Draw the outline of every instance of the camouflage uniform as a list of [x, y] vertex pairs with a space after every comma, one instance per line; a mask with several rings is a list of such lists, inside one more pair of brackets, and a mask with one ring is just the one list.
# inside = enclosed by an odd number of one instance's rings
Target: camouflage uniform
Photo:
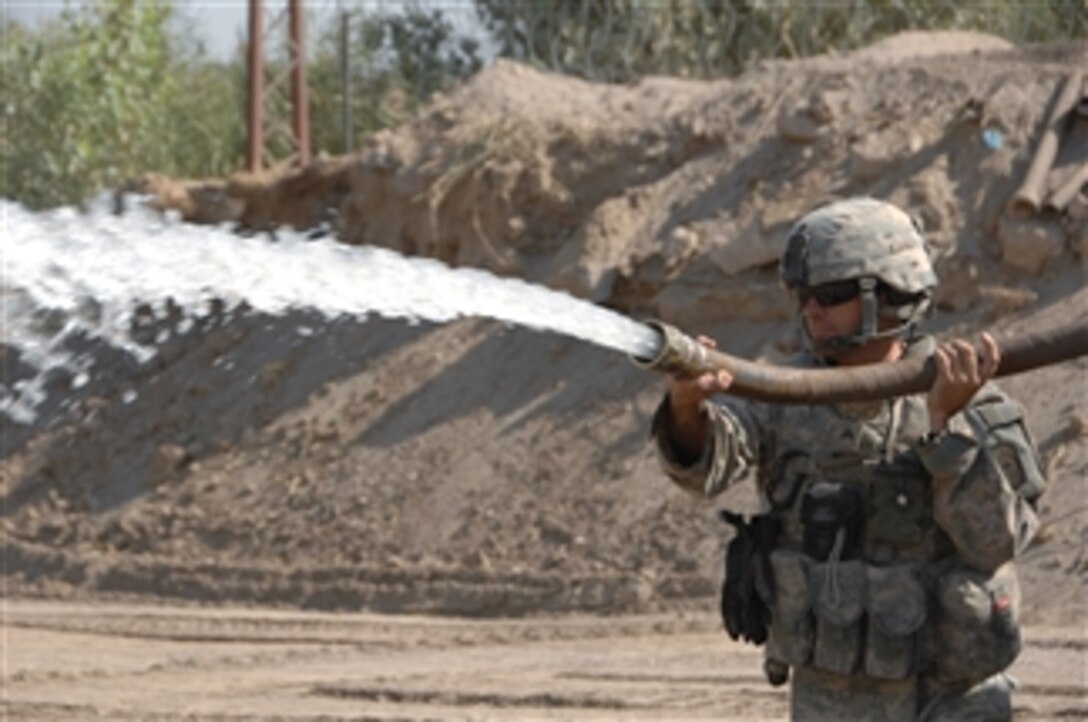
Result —
[[[1012, 560], [1038, 526], [1033, 504], [1044, 486], [1036, 452], [1024, 425], [1022, 408], [988, 382], [937, 438], [927, 438], [928, 413], [924, 394], [882, 401], [831, 405], [775, 405], [732, 399], [704, 403], [711, 430], [701, 458], [683, 459], [666, 431], [671, 406], [665, 401], [654, 418], [654, 432], [664, 469], [676, 484], [699, 495], [714, 496], [754, 472], [767, 508], [780, 522], [779, 540], [770, 557], [771, 578], [758, 590], [772, 611], [765, 653], [767, 670], [792, 669], [791, 720], [1011, 720], [1011, 684], [1003, 672], [1019, 652], [1018, 591]], [[828, 492], [856, 500], [862, 532], [852, 540], [840, 527], [816, 557], [804, 507]], [[934, 341], [924, 337], [908, 343], [906, 354], [932, 354]], [[797, 367], [823, 366], [822, 357], [808, 350], [794, 360]]]

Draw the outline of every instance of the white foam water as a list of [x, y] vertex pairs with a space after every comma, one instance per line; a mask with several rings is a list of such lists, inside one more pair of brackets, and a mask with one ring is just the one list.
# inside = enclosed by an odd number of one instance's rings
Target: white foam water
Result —
[[244, 303], [258, 312], [277, 315], [293, 309], [315, 310], [329, 317], [369, 315], [444, 323], [462, 317], [481, 317], [569, 336], [639, 357], [654, 357], [659, 341], [657, 333], [645, 325], [564, 293], [515, 279], [504, 279], [478, 269], [453, 269], [432, 259], [406, 257], [385, 249], [344, 245], [330, 238], [312, 239], [292, 231], [278, 231], [275, 239], [239, 236], [225, 227], [197, 226], [148, 209], [138, 198], [127, 198], [124, 213], [114, 213], [112, 197], [102, 196], [84, 213], [68, 208], [37, 213], [0, 198], [3, 235], [0, 251], [0, 300], [3, 317], [0, 342], [35, 372], [0, 388], [0, 411], [19, 423], [31, 423], [44, 396], [44, 379], [52, 370], [64, 370], [74, 388], [87, 381], [90, 359], [72, 352], [67, 341], [76, 334], [100, 339], [145, 361], [155, 355], [154, 347], [137, 342], [130, 334], [137, 309], [152, 309], [162, 317], [182, 311], [175, 332], [184, 333], [187, 324], [219, 307], [234, 308]]

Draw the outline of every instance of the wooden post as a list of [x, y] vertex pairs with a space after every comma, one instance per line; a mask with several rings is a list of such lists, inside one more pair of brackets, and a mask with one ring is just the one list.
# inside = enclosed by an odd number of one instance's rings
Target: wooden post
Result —
[[292, 128], [297, 151], [296, 159], [298, 166], [307, 166], [310, 160], [308, 99], [306, 73], [305, 30], [301, 0], [289, 0], [289, 61], [291, 65], [291, 82]]
[[341, 151], [344, 155], [351, 151], [352, 143], [351, 100], [350, 65], [350, 11], [342, 10], [341, 16], [340, 59], [341, 91], [342, 102], [341, 107]]

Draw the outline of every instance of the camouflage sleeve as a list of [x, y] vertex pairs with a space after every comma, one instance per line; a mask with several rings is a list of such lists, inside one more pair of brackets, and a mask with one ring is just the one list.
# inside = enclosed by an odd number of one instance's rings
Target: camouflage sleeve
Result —
[[1037, 451], [1025, 426], [1023, 408], [991, 385], [984, 388], [970, 407], [950, 420], [947, 431], [933, 444], [919, 446], [920, 457], [934, 479], [934, 515], [937, 522], [954, 543], [963, 559], [981, 570], [992, 570], [1011, 559], [1027, 545], [1039, 525], [1033, 504], [1046, 486]]
[[732, 399], [722, 403], [710, 401], [704, 403], [710, 422], [710, 430], [700, 458], [686, 459], [679, 454], [668, 433], [669, 404], [667, 396], [659, 406], [653, 418], [652, 431], [662, 468], [671, 480], [685, 490], [706, 497], [715, 496], [742, 479], [758, 464], [761, 441], [761, 427], [751, 406], [740, 400]]

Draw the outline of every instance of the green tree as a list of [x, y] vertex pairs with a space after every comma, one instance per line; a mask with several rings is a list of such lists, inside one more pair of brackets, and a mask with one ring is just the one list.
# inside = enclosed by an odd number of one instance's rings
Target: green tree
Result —
[[5, 117], [0, 146], [0, 194], [35, 207], [78, 202], [97, 189], [113, 187], [150, 169], [175, 175], [216, 173], [238, 164], [242, 133], [235, 85], [226, 69], [209, 63], [172, 28], [177, 16], [170, 0], [99, 0], [77, 8], [68, 7], [56, 21], [35, 32], [19, 28], [10, 29], [0, 52], [4, 71], [0, 76], [0, 96]]

